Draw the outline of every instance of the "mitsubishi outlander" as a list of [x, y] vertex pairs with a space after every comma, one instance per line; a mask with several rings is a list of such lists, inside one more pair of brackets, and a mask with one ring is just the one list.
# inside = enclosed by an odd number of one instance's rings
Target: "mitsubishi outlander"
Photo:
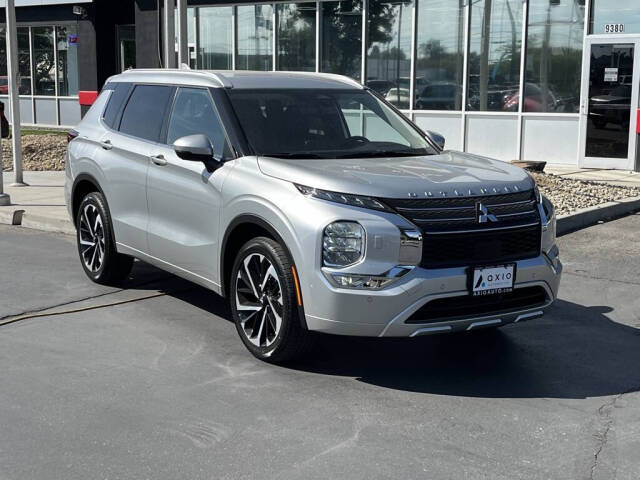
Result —
[[313, 332], [360, 336], [411, 337], [445, 332], [474, 331], [537, 318], [555, 300], [562, 270], [555, 239], [554, 207], [539, 192], [530, 175], [514, 165], [474, 155], [444, 150], [443, 138], [420, 129], [378, 94], [346, 77], [317, 73], [163, 70], [131, 70], [110, 78], [81, 123], [70, 133], [65, 189], [68, 208], [77, 230], [78, 251], [84, 272], [96, 283], [115, 284], [128, 276], [134, 257], [196, 283], [228, 298], [236, 328], [246, 347], [259, 359], [280, 363], [308, 350]]

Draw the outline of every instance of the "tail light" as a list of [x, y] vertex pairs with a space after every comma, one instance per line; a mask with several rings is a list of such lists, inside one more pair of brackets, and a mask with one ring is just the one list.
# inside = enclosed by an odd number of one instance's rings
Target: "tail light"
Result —
[[67, 142], [69, 143], [79, 135], [78, 132], [72, 129], [67, 132]]

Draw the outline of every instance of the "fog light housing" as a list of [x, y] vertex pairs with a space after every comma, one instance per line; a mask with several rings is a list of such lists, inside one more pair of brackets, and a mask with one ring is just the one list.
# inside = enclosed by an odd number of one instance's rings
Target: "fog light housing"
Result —
[[378, 290], [386, 287], [399, 279], [414, 268], [413, 266], [398, 266], [388, 271], [378, 275], [356, 274], [336, 272], [330, 272], [324, 271], [325, 275], [333, 285], [340, 288], [344, 288], [364, 290]]
[[358, 222], [339, 221], [330, 224], [325, 227], [323, 235], [322, 257], [324, 266], [336, 268], [342, 268], [357, 263], [362, 259], [364, 252], [365, 233], [363, 228]]

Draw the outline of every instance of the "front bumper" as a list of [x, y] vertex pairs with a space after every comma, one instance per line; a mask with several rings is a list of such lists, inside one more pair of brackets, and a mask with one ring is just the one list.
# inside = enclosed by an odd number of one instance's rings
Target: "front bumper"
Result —
[[542, 316], [543, 312], [556, 299], [563, 266], [558, 260], [555, 268], [544, 254], [535, 258], [518, 261], [514, 290], [529, 287], [541, 287], [545, 293], [545, 301], [532, 306], [509, 308], [507, 312], [498, 307], [495, 311], [432, 320], [424, 319], [407, 321], [419, 310], [433, 300], [445, 298], [459, 298], [461, 302], [469, 301], [466, 268], [428, 269], [416, 268], [391, 287], [383, 290], [351, 290], [333, 287], [319, 271], [313, 287], [313, 296], [305, 301], [306, 320], [309, 329], [334, 334], [360, 336], [405, 337], [476, 329], [528, 320]]

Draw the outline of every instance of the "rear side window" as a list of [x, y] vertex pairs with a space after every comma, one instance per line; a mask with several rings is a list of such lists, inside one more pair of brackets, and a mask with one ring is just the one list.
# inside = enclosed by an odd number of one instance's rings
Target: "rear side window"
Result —
[[104, 111], [103, 120], [109, 127], [114, 129], [117, 128], [116, 122], [117, 118], [126, 99], [131, 86], [131, 83], [116, 83], [107, 86], [104, 88], [113, 90], [111, 94], [106, 107]]
[[231, 155], [229, 145], [226, 138], [225, 132], [208, 90], [195, 88], [180, 88], [175, 100], [172, 114], [169, 122], [167, 134], [167, 142], [170, 146], [177, 139], [184, 136], [196, 134], [205, 134], [209, 139], [213, 147], [215, 157], [219, 159], [228, 159]]
[[167, 86], [145, 85], [138, 85], [134, 89], [125, 107], [120, 124], [120, 132], [147, 140], [156, 142], [160, 140], [160, 136], [168, 106], [172, 98], [174, 88]]

